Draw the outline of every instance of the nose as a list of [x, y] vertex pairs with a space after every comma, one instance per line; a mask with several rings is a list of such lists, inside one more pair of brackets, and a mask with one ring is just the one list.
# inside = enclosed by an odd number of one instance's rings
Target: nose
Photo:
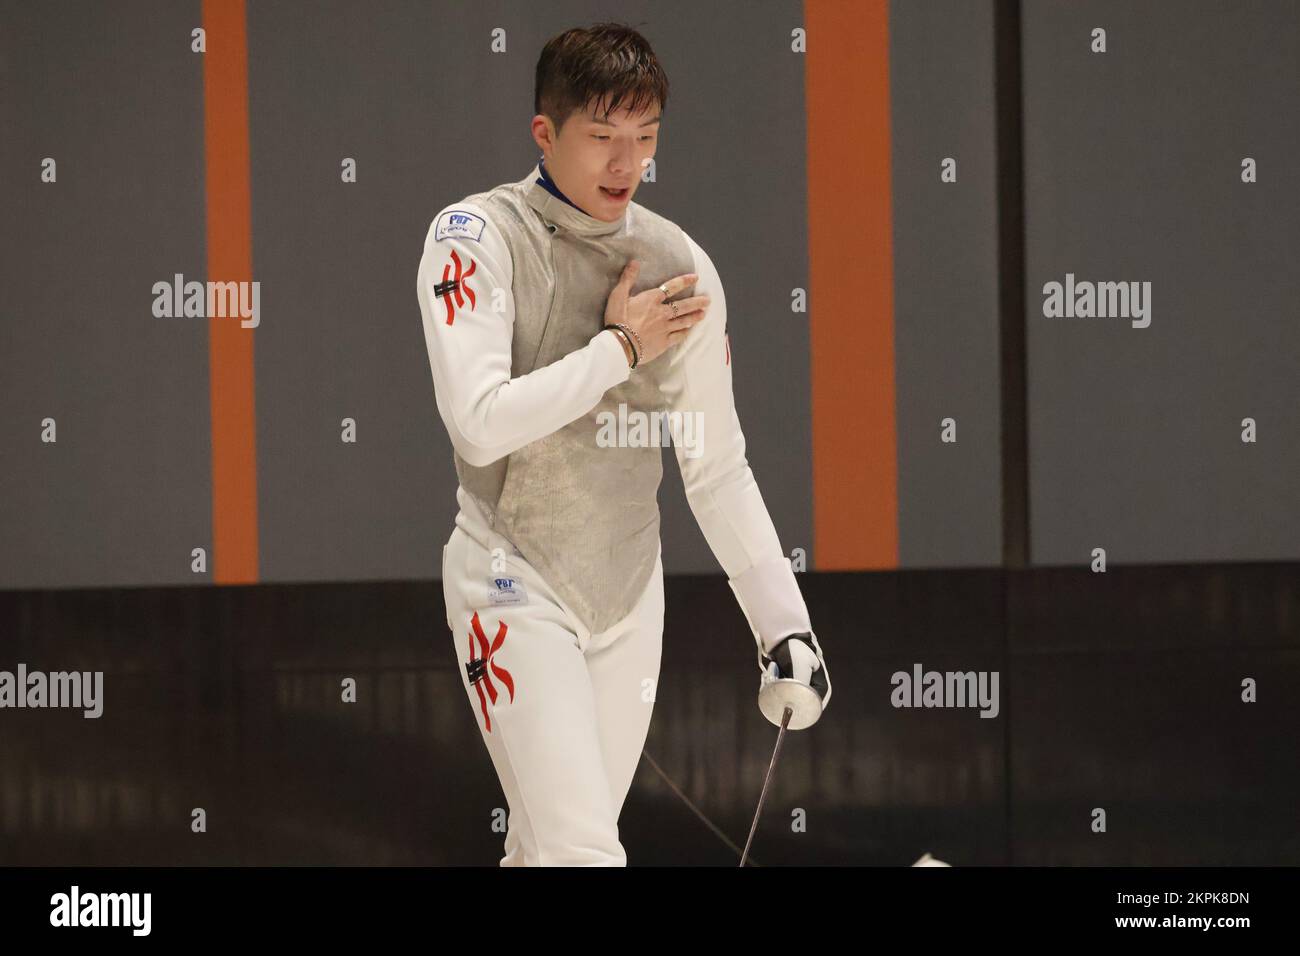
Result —
[[634, 168], [635, 158], [633, 146], [620, 138], [616, 149], [610, 160], [609, 170], [613, 175], [622, 175]]

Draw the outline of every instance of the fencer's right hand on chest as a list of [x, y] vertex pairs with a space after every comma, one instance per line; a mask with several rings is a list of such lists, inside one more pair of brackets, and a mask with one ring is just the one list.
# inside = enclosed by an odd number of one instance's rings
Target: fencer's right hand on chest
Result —
[[625, 267], [618, 282], [608, 297], [605, 313], [605, 325], [625, 325], [634, 330], [639, 346], [638, 365], [646, 364], [686, 337], [692, 326], [704, 319], [709, 302], [709, 295], [698, 295], [670, 302], [666, 301], [696, 282], [697, 274], [684, 274], [667, 280], [663, 285], [634, 295], [630, 294], [639, 272], [640, 262], [632, 258]]

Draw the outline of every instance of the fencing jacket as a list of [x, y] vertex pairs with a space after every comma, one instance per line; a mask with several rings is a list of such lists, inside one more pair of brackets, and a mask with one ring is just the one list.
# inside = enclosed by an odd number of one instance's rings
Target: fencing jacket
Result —
[[[761, 651], [769, 649], [787, 634], [812, 631], [806, 606], [746, 459], [744, 438], [734, 406], [726, 305], [720, 278], [707, 254], [677, 225], [632, 201], [614, 223], [595, 219], [567, 200], [545, 173], [543, 161], [524, 177], [443, 207], [429, 227], [418, 272], [418, 294], [437, 407], [453, 446], [461, 510], [476, 512], [462, 527], [491, 528], [537, 569], [593, 633], [600, 633], [628, 614], [650, 580], [660, 542], [657, 491], [662, 476], [661, 447], [670, 433], [689, 505], [739, 602]], [[676, 296], [710, 295], [709, 309], [680, 344], [631, 370], [618, 335], [602, 329], [607, 299], [630, 257], [642, 262], [632, 295], [683, 274], [697, 273], [697, 283]]]

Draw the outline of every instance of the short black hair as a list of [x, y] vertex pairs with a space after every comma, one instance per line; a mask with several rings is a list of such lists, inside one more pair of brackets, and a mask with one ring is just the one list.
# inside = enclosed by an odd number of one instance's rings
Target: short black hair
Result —
[[626, 98], [626, 108], [635, 113], [655, 102], [663, 112], [668, 98], [668, 79], [648, 41], [635, 28], [615, 22], [601, 22], [586, 28], [572, 28], [551, 38], [543, 47], [536, 66], [534, 113], [549, 116], [557, 132], [575, 111], [583, 111], [593, 102], [606, 104], [603, 116], [607, 118]]

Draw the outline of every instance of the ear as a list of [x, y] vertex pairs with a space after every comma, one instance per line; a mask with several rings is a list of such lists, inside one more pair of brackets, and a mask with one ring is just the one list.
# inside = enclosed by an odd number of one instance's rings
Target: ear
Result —
[[555, 134], [549, 118], [541, 113], [533, 117], [530, 130], [535, 142], [545, 155], [553, 148]]

